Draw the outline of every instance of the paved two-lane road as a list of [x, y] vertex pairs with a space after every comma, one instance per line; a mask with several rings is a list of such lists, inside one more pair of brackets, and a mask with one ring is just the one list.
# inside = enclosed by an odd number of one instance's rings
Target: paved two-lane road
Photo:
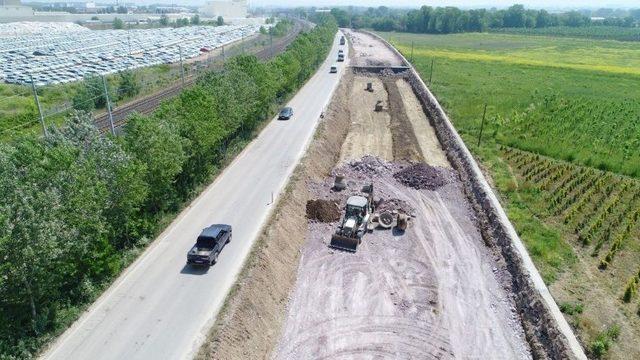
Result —
[[[339, 33], [328, 57], [317, 72], [288, 104], [294, 109], [294, 117], [288, 121], [271, 121], [260, 134], [234, 161], [159, 237], [147, 250], [91, 307], [88, 311], [42, 355], [47, 359], [179, 359], [193, 357], [235, 280], [260, 230], [273, 208], [272, 196], [276, 198], [284, 187], [312, 137], [320, 115], [335, 89], [344, 70], [345, 63], [338, 63], [339, 74], [329, 74], [329, 67], [334, 64], [338, 48], [348, 51], [348, 46], [338, 46]], [[228, 223], [234, 227], [234, 240], [225, 247], [219, 257], [218, 263], [207, 271], [198, 271], [185, 266], [186, 254], [201, 230], [212, 223]]]

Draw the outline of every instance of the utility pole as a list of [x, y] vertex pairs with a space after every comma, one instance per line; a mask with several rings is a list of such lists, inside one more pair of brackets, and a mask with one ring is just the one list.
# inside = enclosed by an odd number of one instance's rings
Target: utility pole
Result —
[[179, 46], [180, 64], [181, 75], [182, 83], [183, 88], [185, 84], [184, 72], [183, 59], [182, 52], [182, 48], [183, 47]]
[[222, 55], [223, 67], [225, 64], [225, 52], [224, 45], [222, 45]]
[[429, 85], [431, 85], [432, 81], [433, 70], [434, 66], [434, 59], [432, 59], [430, 73], [429, 81]]
[[104, 91], [106, 102], [107, 109], [109, 117], [110, 128], [112, 135], [116, 136], [115, 135], [115, 131], [112, 112], [110, 101], [108, 94], [107, 84], [104, 75], [101, 75], [102, 79]]
[[241, 36], [242, 52], [244, 54], [245, 54], [245, 50], [244, 37], [244, 32]]
[[43, 115], [36, 88], [32, 75], [30, 73], [30, 79], [32, 87], [32, 89], [34, 97], [37, 107], [41, 124], [42, 126], [43, 134], [46, 138], [47, 134], [46, 126], [45, 124]]
[[479, 147], [481, 143], [481, 140], [485, 119], [487, 107], [487, 105], [485, 102], [484, 109], [481, 124], [480, 132], [479, 133], [478, 142], [477, 146]]

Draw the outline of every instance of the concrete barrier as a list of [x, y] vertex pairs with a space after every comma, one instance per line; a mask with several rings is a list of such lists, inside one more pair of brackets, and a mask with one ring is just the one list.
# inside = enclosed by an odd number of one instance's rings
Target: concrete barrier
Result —
[[417, 72], [401, 53], [377, 34], [366, 32], [381, 41], [392, 51], [403, 60], [404, 64], [409, 68], [406, 77], [420, 101], [452, 165], [459, 173], [468, 196], [478, 217], [483, 237], [488, 245], [497, 249], [505, 262], [505, 266], [511, 276], [510, 283], [515, 302], [534, 358], [547, 359], [587, 359], [581, 346], [571, 328], [562, 314], [532, 261], [525, 247], [481, 171], [478, 165], [437, 100], [422, 80]]

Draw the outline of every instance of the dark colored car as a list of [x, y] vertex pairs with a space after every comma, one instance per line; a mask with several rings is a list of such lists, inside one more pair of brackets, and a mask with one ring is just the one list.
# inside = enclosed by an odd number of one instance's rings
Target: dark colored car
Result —
[[293, 111], [291, 107], [284, 107], [280, 112], [278, 118], [280, 120], [286, 120], [290, 119], [293, 115]]
[[339, 62], [343, 62], [344, 60], [344, 54], [338, 54], [337, 61]]
[[222, 224], [214, 224], [204, 229], [198, 237], [196, 243], [189, 251], [187, 255], [187, 264], [207, 266], [210, 266], [216, 263], [219, 254], [224, 246], [231, 241], [232, 235], [232, 228], [230, 225]]

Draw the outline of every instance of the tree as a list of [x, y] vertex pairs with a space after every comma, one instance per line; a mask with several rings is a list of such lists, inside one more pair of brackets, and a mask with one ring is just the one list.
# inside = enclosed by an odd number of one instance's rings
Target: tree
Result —
[[123, 20], [116, 17], [113, 22], [113, 28], [116, 29], [122, 29], [124, 28], [124, 24]]
[[216, 25], [219, 26], [225, 25], [224, 24], [224, 20], [222, 16], [218, 16], [217, 18]]
[[553, 24], [553, 20], [552, 16], [545, 10], [543, 9], [539, 11], [538, 12], [536, 18], [535, 27], [538, 28], [542, 28], [550, 26]]
[[133, 97], [139, 94], [140, 90], [140, 86], [136, 78], [136, 74], [132, 71], [123, 71], [119, 73], [119, 78], [118, 91], [119, 97]]
[[161, 15], [159, 22], [161, 26], [168, 26], [170, 21], [167, 15], [163, 14], [164, 15]]
[[72, 105], [75, 110], [83, 111], [88, 112], [92, 112], [95, 108], [95, 104], [91, 94], [86, 86], [80, 86], [76, 91], [72, 99]]
[[198, 14], [197, 14], [192, 17], [191, 18], [190, 23], [193, 25], [199, 25], [200, 23], [200, 18]]
[[504, 14], [504, 26], [514, 28], [520, 28], [525, 26], [525, 10], [523, 5], [516, 4], [508, 8]]
[[146, 202], [146, 208], [152, 213], [157, 213], [177, 204], [176, 192], [173, 188], [177, 176], [183, 169], [183, 165], [187, 157], [185, 150], [188, 146], [188, 141], [180, 136], [175, 125], [171, 122], [161, 118], [153, 118], [135, 114], [128, 119], [126, 130], [127, 135], [124, 139], [125, 149], [139, 161], [145, 165], [145, 172], [138, 175], [149, 185], [149, 195]]

